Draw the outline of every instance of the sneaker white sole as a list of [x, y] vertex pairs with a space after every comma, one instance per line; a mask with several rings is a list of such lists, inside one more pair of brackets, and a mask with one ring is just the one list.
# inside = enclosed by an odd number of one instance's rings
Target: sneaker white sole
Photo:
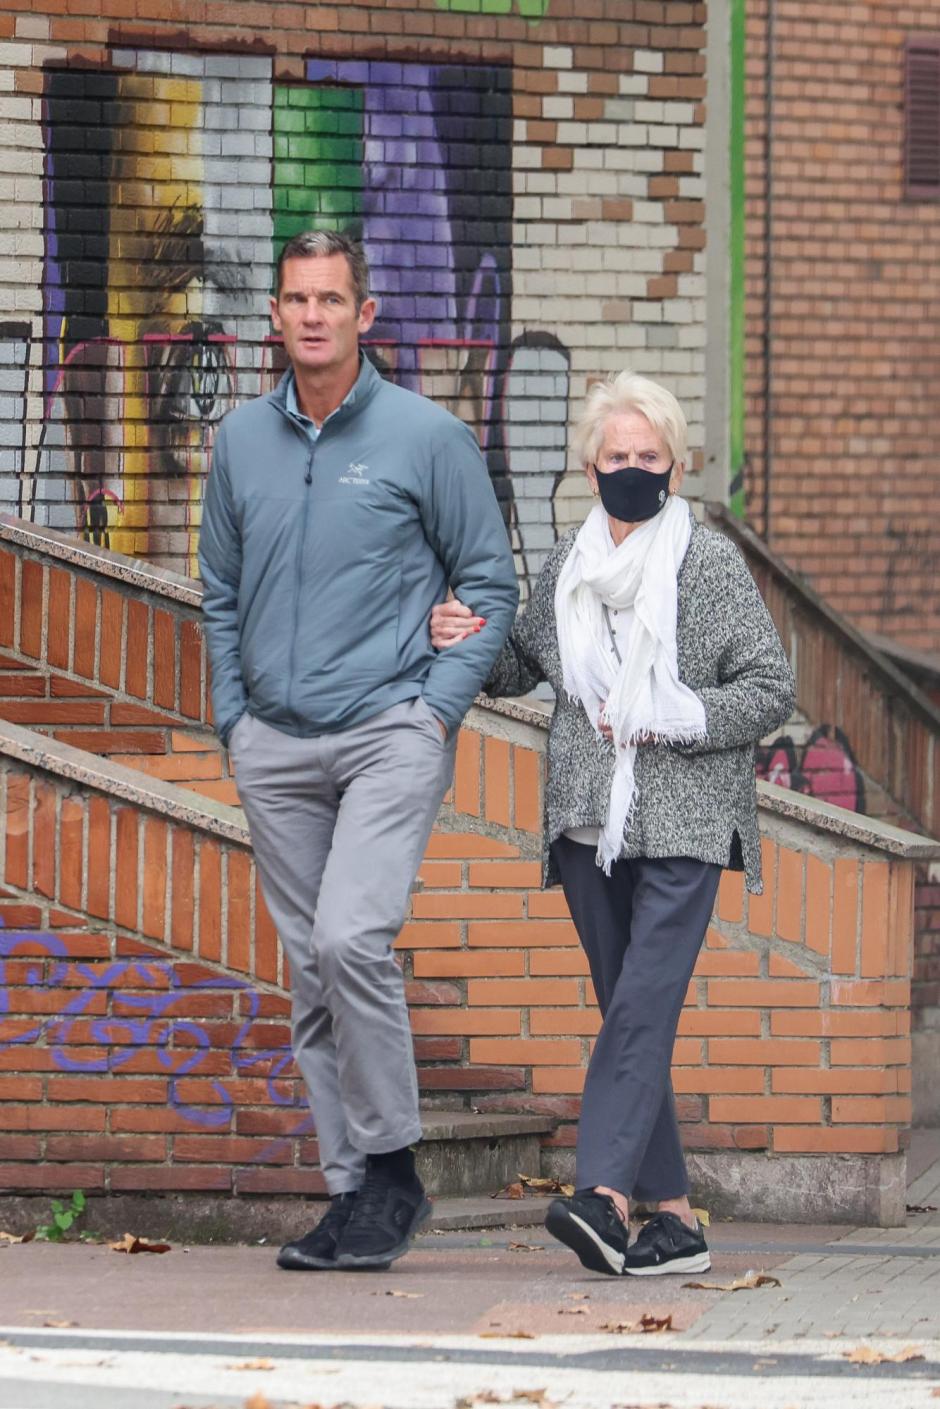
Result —
[[652, 1276], [681, 1273], [702, 1272], [709, 1270], [711, 1266], [710, 1254], [706, 1251], [682, 1258], [673, 1258], [659, 1264], [644, 1266], [634, 1266], [624, 1265], [623, 1270], [623, 1275], [637, 1276]]
[[621, 1275], [623, 1271], [624, 1254], [606, 1245], [596, 1232], [587, 1222], [568, 1210], [560, 1211], [551, 1206], [545, 1218], [546, 1229], [554, 1237], [575, 1252], [582, 1264], [590, 1270], [609, 1275]]

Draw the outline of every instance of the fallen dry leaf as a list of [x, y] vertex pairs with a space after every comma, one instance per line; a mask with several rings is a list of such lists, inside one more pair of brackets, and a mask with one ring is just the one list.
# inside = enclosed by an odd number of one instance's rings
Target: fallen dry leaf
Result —
[[526, 1198], [526, 1192], [520, 1184], [507, 1184], [505, 1188], [497, 1189], [496, 1193], [490, 1193], [490, 1199], [522, 1199]]
[[523, 1330], [508, 1331], [499, 1330], [487, 1331], [479, 1333], [481, 1338], [496, 1338], [533, 1339], [537, 1338], [534, 1334]]
[[162, 1254], [171, 1250], [171, 1245], [166, 1243], [157, 1243], [130, 1233], [125, 1233], [122, 1239], [109, 1245], [110, 1249], [120, 1253], [134, 1254], [145, 1253]]
[[275, 1364], [272, 1360], [264, 1358], [259, 1358], [229, 1365], [228, 1369], [239, 1371], [273, 1371], [275, 1368]]
[[43, 1322], [44, 1327], [61, 1329], [77, 1327], [79, 1324], [71, 1320], [60, 1320], [50, 1319]]
[[659, 1333], [673, 1330], [672, 1315], [668, 1314], [662, 1318], [648, 1312], [642, 1315], [639, 1321], [633, 1322], [610, 1322], [602, 1324], [600, 1329], [615, 1334], [648, 1333]]
[[545, 1245], [530, 1244], [525, 1242], [510, 1242], [508, 1248], [510, 1252], [524, 1252], [545, 1251]]
[[536, 1405], [538, 1409], [557, 1409], [558, 1402], [548, 1398], [545, 1388], [537, 1389], [517, 1389], [504, 1396], [491, 1389], [485, 1389], [470, 1395], [458, 1398], [455, 1402], [455, 1409], [476, 1409], [477, 1405], [488, 1404], [511, 1405], [521, 1402]]
[[33, 1240], [35, 1236], [35, 1230], [30, 1231], [23, 1235], [15, 1235], [0, 1229], [0, 1242], [11, 1244], [18, 1244], [27, 1243]]
[[525, 1190], [522, 1184], [517, 1182], [508, 1185], [489, 1196], [494, 1199], [498, 1198], [520, 1200], [525, 1197]]
[[663, 1317], [657, 1317], [651, 1313], [645, 1313], [640, 1319], [640, 1329], [645, 1333], [658, 1333], [672, 1330], [672, 1315], [668, 1314]]
[[384, 1296], [406, 1299], [422, 1299], [426, 1294], [402, 1290], [389, 1289], [384, 1292]]
[[245, 1403], [245, 1409], [273, 1409], [273, 1407], [268, 1399], [259, 1391], [251, 1396]]
[[575, 1307], [563, 1307], [559, 1309], [557, 1314], [562, 1315], [588, 1315], [588, 1308], [581, 1306], [577, 1306]]
[[702, 1227], [710, 1227], [710, 1216], [707, 1210], [699, 1208], [692, 1208], [691, 1211]]
[[918, 1347], [911, 1345], [893, 1353], [879, 1351], [869, 1346], [861, 1346], [849, 1351], [842, 1352], [843, 1357], [850, 1362], [864, 1364], [903, 1363], [908, 1361], [925, 1359], [924, 1354]]
[[539, 1196], [558, 1193], [569, 1198], [574, 1192], [574, 1185], [565, 1184], [553, 1178], [544, 1178], [520, 1174], [517, 1181], [513, 1182], [491, 1195], [492, 1198], [523, 1199], [528, 1194]]
[[532, 1177], [520, 1174], [519, 1179], [525, 1189], [530, 1190], [538, 1194], [560, 1194], [567, 1198], [574, 1195], [574, 1185], [561, 1182], [553, 1178]]
[[693, 1289], [703, 1289], [727, 1292], [734, 1292], [742, 1290], [755, 1289], [766, 1286], [780, 1287], [782, 1285], [779, 1279], [768, 1274], [750, 1271], [728, 1283], [706, 1282], [689, 1282], [682, 1284], [682, 1288]]

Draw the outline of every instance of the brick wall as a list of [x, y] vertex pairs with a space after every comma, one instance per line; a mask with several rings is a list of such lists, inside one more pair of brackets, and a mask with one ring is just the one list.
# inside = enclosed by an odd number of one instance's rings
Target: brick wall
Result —
[[568, 410], [594, 377], [629, 364], [672, 385], [690, 414], [694, 493], [703, 463], [704, 341], [704, 4], [655, 0], [547, 0], [484, 14], [450, 0], [419, 0], [391, 8], [382, 0], [329, 4], [208, 3], [189, 10], [151, 0], [37, 0], [25, 15], [20, 0], [0, 0], [0, 61], [9, 80], [0, 99], [0, 504], [18, 514], [192, 575], [204, 480], [217, 421], [235, 402], [271, 388], [283, 361], [267, 317], [271, 264], [286, 237], [306, 226], [339, 226], [363, 235], [381, 307], [368, 352], [387, 376], [440, 400], [474, 426], [504, 510], [525, 588], [556, 537], [586, 508], [581, 473], [565, 475]]
[[[79, 1174], [95, 1188], [315, 1192], [320, 1188], [315, 1148], [289, 1054], [285, 989], [289, 978], [257, 888], [242, 814], [218, 801], [235, 795], [206, 728], [180, 709], [180, 652], [163, 711], [153, 711], [153, 669], [133, 699], [101, 677], [104, 614], [153, 632], [162, 612], [174, 621], [173, 640], [198, 617], [179, 580], [144, 582], [139, 571], [110, 557], [50, 539], [41, 557], [35, 536], [7, 524], [0, 554], [0, 579], [21, 590], [0, 664], [0, 719], [11, 706], [11, 680], [27, 713], [55, 702], [79, 710], [92, 698], [111, 737], [98, 753], [65, 748], [92, 720], [38, 719], [43, 734], [0, 724], [3, 1000], [0, 1070], [16, 1135], [2, 1178], [11, 1187], [76, 1187]], [[910, 983], [913, 865], [902, 834], [860, 820], [835, 823], [818, 804], [770, 789], [762, 805], [767, 893], [746, 899], [739, 876], [727, 874], [681, 1021], [673, 1075], [687, 1147], [714, 1155], [892, 1157], [903, 1144], [910, 1113]], [[474, 708], [460, 736], [455, 783], [439, 816], [400, 943], [424, 1096], [428, 1104], [550, 1113], [561, 1121], [544, 1154], [546, 1168], [570, 1174], [579, 1096], [597, 1022], [586, 964], [560, 892], [539, 889], [543, 720], [523, 707]], [[71, 583], [61, 599], [77, 603], [90, 583], [96, 605], [95, 649], [76, 650], [85, 631], [78, 617], [48, 615], [57, 572]], [[190, 759], [215, 776], [189, 777], [189, 792], [160, 776], [185, 771]], [[129, 705], [155, 714], [144, 723], [120, 721]], [[137, 752], [129, 741], [147, 734], [149, 752]]]
[[[940, 715], [935, 702], [841, 618], [746, 527], [739, 525], [722, 506], [710, 506], [714, 524], [733, 537], [745, 556], [796, 671], [798, 725], [791, 720], [758, 750], [758, 776], [869, 816], [885, 817], [901, 826], [940, 838]], [[915, 869], [915, 934], [911, 1001], [915, 1031], [940, 1030], [940, 1007], [935, 866], [924, 862]], [[928, 1074], [935, 1060], [925, 1047], [914, 1064], [923, 1068], [923, 1091], [929, 1091]], [[918, 1107], [928, 1117], [921, 1097]]]
[[[180, 803], [187, 795], [101, 762], [84, 773], [54, 740], [38, 754], [35, 734], [0, 725], [3, 836], [1, 1073], [6, 1128], [23, 1132], [8, 1142], [0, 1181], [8, 1188], [208, 1189], [266, 1192], [319, 1191], [315, 1148], [289, 1056], [284, 964], [257, 888], [246, 836], [234, 813], [200, 814]], [[786, 817], [764, 811], [767, 893], [745, 900], [739, 876], [727, 875], [680, 1022], [674, 1076], [686, 1143], [690, 1150], [887, 1156], [901, 1148], [910, 1116], [909, 987], [912, 863]], [[503, 808], [511, 773], [494, 769], [500, 787], [465, 768], [466, 827], [450, 831], [445, 811], [429, 847], [401, 943], [423, 1092], [436, 1105], [551, 1112], [563, 1122], [548, 1144], [547, 1168], [570, 1173], [577, 1102], [597, 1021], [584, 959], [560, 895], [536, 889], [538, 867], [529, 848], [487, 834], [479, 822]], [[508, 741], [470, 729], [469, 754], [503, 752]]]
[[[937, 379], [940, 288], [935, 252], [940, 231], [940, 206], [902, 199], [903, 45], [906, 33], [940, 31], [940, 0], [913, 0], [902, 7], [842, 0], [778, 0], [774, 5], [772, 220], [772, 326], [765, 326], [767, 0], [748, 0], [747, 13], [746, 219], [747, 223], [746, 483], [748, 519], [786, 560], [808, 576], [829, 603], [864, 628], [913, 646], [934, 647], [940, 627], [940, 539], [935, 510], [940, 474], [932, 448]], [[764, 412], [765, 342], [772, 348], [772, 465], [767, 516]]]

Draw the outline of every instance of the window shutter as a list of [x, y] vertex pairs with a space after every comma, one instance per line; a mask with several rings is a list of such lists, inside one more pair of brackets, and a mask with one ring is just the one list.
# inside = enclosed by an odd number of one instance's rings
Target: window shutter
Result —
[[913, 36], [908, 38], [905, 48], [904, 104], [905, 118], [904, 184], [906, 198], [916, 200], [940, 199], [940, 37]]

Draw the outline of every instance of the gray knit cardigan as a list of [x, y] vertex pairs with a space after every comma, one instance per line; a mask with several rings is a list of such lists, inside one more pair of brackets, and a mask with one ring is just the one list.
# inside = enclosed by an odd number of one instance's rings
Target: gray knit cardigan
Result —
[[[635, 809], [625, 832], [624, 858], [690, 857], [745, 872], [748, 891], [762, 891], [754, 758], [755, 742], [789, 717], [794, 701], [794, 678], [771, 618], [740, 553], [727, 537], [696, 523], [678, 575], [677, 641], [679, 678], [704, 701], [707, 738], [691, 745], [640, 744], [637, 752]], [[490, 696], [522, 695], [546, 679], [555, 690], [556, 704], [549, 731], [544, 836], [544, 885], [559, 882], [548, 848], [568, 827], [601, 826], [607, 816], [614, 757], [613, 746], [595, 732], [580, 702], [573, 702], [564, 693], [554, 611], [555, 582], [577, 534], [573, 529], [557, 542], [483, 689]]]

